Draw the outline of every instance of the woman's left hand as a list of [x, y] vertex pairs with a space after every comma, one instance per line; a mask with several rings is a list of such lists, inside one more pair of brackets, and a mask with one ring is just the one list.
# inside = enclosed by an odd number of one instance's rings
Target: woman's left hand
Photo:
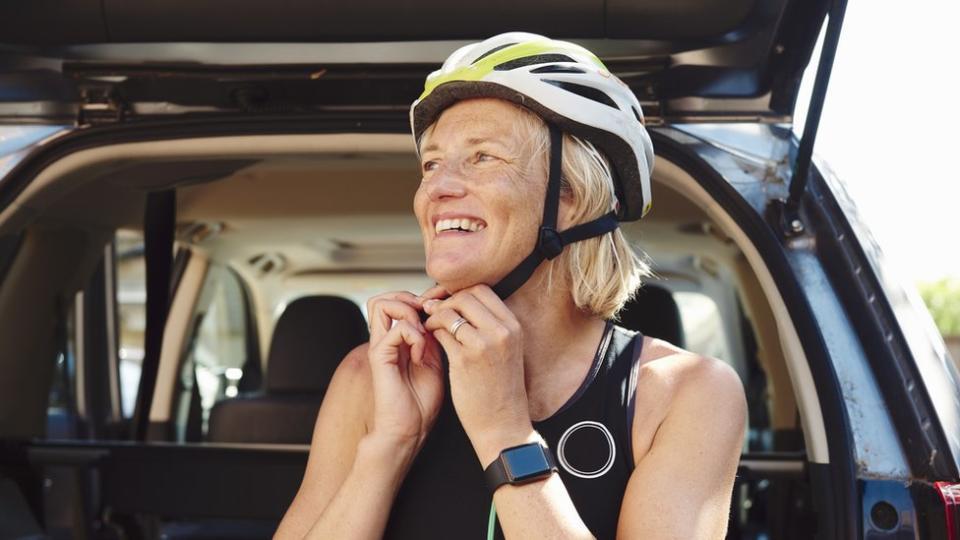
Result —
[[[458, 417], [484, 466], [497, 457], [503, 448], [525, 442], [532, 431], [524, 376], [522, 328], [514, 315], [498, 296], [486, 285], [476, 285], [457, 292], [447, 299], [424, 302], [424, 309], [429, 316], [425, 324], [446, 351], [450, 371], [451, 397]], [[450, 330], [461, 317], [467, 321], [456, 328], [455, 336]]]

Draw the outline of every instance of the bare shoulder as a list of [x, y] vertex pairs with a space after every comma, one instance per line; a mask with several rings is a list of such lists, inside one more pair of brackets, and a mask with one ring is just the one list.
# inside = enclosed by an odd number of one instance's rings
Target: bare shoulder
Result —
[[636, 412], [633, 428], [635, 455], [637, 462], [648, 451], [658, 431], [667, 419], [692, 431], [703, 430], [708, 424], [726, 431], [739, 437], [745, 422], [747, 406], [743, 386], [738, 374], [729, 364], [719, 359], [691, 352], [659, 339], [648, 337], [641, 355], [636, 397]]
[[676, 395], [670, 411], [707, 421], [723, 418], [731, 420], [731, 428], [742, 422], [747, 409], [744, 389], [740, 377], [730, 364], [716, 358], [690, 353], [678, 357], [676, 364], [680, 372], [677, 381]]
[[343, 359], [336, 370], [327, 393], [338, 401], [348, 401], [353, 406], [359, 405], [363, 415], [365, 428], [368, 428], [372, 412], [372, 375], [368, 359], [369, 342], [365, 342], [351, 350]]
[[364, 380], [370, 380], [370, 371], [368, 357], [369, 342], [365, 342], [352, 349], [343, 359], [340, 363], [336, 371], [334, 376], [344, 378], [355, 384], [362, 384]]
[[279, 526], [275, 538], [303, 538], [346, 477], [354, 460], [358, 443], [367, 432], [372, 416], [372, 377], [367, 354], [368, 344], [362, 344], [351, 351], [341, 360], [330, 382], [317, 415], [307, 464], [300, 488]]
[[732, 493], [746, 428], [746, 404], [740, 379], [734, 369], [721, 360], [687, 351], [654, 339], [649, 350], [641, 354], [641, 374], [638, 381], [634, 428], [634, 468], [626, 489], [618, 525], [618, 537], [641, 538], [723, 538], [726, 534]]
[[721, 360], [682, 349], [665, 341], [654, 338], [646, 338], [650, 341], [644, 345], [644, 351], [640, 359], [640, 372], [637, 385], [644, 385], [664, 398], [668, 394], [670, 404], [679, 399], [688, 399], [698, 396], [736, 401], [743, 396], [743, 387], [738, 374], [729, 364]]

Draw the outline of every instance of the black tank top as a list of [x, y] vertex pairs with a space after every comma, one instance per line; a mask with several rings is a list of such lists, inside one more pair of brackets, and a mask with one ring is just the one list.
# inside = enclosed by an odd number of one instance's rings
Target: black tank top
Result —
[[[543, 436], [555, 457], [562, 480], [583, 521], [597, 539], [614, 538], [622, 499], [633, 465], [631, 438], [637, 367], [643, 340], [642, 334], [624, 329], [608, 322], [590, 370], [577, 391], [559, 410], [547, 419], [533, 423], [535, 429]], [[450, 395], [449, 380], [446, 376], [446, 393], [436, 422], [401, 486], [391, 510], [384, 537], [388, 539], [487, 539], [492, 497], [486, 485], [481, 464], [455, 412]], [[503, 534], [497, 522], [495, 538], [503, 539]]]

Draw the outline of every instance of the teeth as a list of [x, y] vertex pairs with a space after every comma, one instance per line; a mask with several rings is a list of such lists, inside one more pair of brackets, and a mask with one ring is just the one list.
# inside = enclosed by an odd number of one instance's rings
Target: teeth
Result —
[[458, 218], [456, 219], [446, 219], [438, 221], [435, 227], [435, 231], [437, 234], [449, 230], [463, 230], [473, 232], [481, 231], [486, 227], [482, 222], [473, 220], [466, 218]]

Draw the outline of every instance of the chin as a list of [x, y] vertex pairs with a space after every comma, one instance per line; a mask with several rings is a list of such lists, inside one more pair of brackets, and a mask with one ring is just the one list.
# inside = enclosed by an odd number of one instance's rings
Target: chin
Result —
[[449, 292], [452, 293], [479, 283], [488, 283], [485, 273], [477, 271], [476, 265], [466, 264], [450, 264], [450, 261], [438, 261], [432, 263], [428, 262], [427, 267], [427, 272], [428, 276]]
[[434, 273], [428, 272], [428, 275], [439, 285], [452, 294], [453, 293], [471, 286], [480, 282], [462, 274], [456, 274]]

